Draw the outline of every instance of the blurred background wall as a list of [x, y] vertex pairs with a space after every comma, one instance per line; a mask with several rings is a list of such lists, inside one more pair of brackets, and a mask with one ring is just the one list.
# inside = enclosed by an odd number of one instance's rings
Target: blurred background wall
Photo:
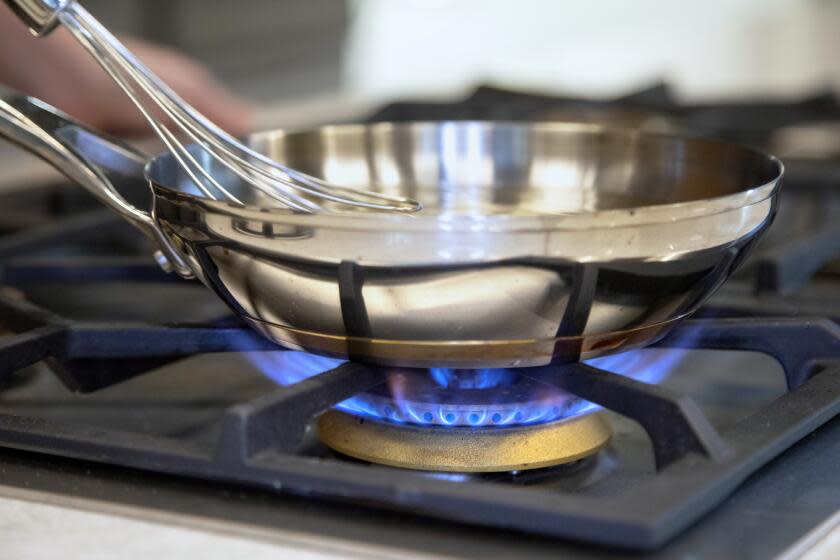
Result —
[[118, 0], [85, 0], [84, 5], [96, 16], [116, 30], [178, 47], [204, 61], [232, 87], [242, 93], [263, 101], [270, 101], [341, 89], [343, 52], [350, 24], [348, 3], [343, 0]]
[[565, 0], [280, 0], [87, 0], [88, 7], [106, 22], [118, 28], [178, 46], [203, 59], [238, 90], [264, 101], [336, 92], [376, 99], [453, 94], [479, 83], [602, 96], [615, 94], [659, 80], [667, 81], [683, 99], [758, 96], [791, 97], [827, 86], [840, 87], [840, 0], [706, 0], [699, 2], [656, 0], [603, 0], [588, 2]]
[[400, 95], [420, 91], [432, 92], [463, 87], [480, 80], [593, 95], [611, 95], [658, 80], [665, 80], [685, 97], [737, 95], [795, 94], [828, 82], [840, 85], [840, 2], [829, 0], [704, 0], [700, 2], [657, 0], [602, 0], [587, 2], [564, 0], [354, 0], [355, 26], [351, 29], [345, 79], [349, 88], [364, 92]]

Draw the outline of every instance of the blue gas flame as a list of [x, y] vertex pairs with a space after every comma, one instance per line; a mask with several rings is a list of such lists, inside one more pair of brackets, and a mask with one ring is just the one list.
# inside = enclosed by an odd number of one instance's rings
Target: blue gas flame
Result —
[[510, 384], [517, 375], [512, 370], [501, 368], [489, 368], [474, 370], [471, 371], [471, 375], [457, 375], [458, 370], [447, 368], [429, 368], [429, 374], [440, 387], [446, 388], [469, 389], [486, 389]]
[[[336, 408], [352, 414], [389, 422], [419, 425], [488, 427], [493, 426], [517, 426], [550, 422], [592, 412], [599, 406], [571, 395], [551, 384], [532, 379], [525, 385], [522, 376], [513, 369], [492, 369], [464, 370], [444, 368], [432, 368], [427, 370], [392, 369], [388, 371], [387, 387], [359, 394], [339, 403]], [[681, 362], [687, 351], [679, 349], [640, 349], [585, 361], [589, 365], [651, 384], [659, 384]], [[346, 361], [300, 352], [248, 352], [251, 360], [261, 372], [281, 385], [291, 385], [339, 366]]]

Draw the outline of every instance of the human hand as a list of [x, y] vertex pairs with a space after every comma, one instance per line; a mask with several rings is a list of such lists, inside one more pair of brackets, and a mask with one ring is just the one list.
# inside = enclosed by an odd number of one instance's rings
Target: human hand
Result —
[[[0, 12], [0, 82], [51, 104], [92, 126], [111, 132], [129, 134], [147, 134], [151, 131], [143, 117], [119, 88], [67, 31], [59, 28], [46, 38], [37, 39], [31, 36], [20, 22], [9, 12]], [[169, 86], [202, 113], [222, 128], [235, 135], [242, 135], [250, 131], [251, 112], [248, 104], [228, 91], [202, 64], [175, 50], [136, 39], [123, 38], [127, 47]]]

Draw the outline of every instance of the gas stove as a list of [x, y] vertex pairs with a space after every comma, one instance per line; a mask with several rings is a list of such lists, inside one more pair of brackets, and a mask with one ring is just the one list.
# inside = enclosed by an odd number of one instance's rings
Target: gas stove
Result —
[[[336, 518], [348, 522], [356, 539], [452, 556], [567, 553], [587, 558], [647, 551], [659, 558], [776, 556], [840, 508], [840, 423], [840, 278], [836, 274], [839, 163], [822, 153], [789, 159], [778, 219], [752, 257], [697, 315], [652, 347], [571, 365], [485, 370], [377, 368], [278, 348], [238, 322], [206, 288], [159, 272], [143, 239], [76, 188], [63, 184], [0, 194], [0, 260], [0, 464], [4, 483], [265, 527], [283, 521], [302, 531], [337, 533]], [[606, 120], [649, 129], [697, 132], [779, 149], [802, 126], [840, 119], [840, 108], [832, 96], [819, 96], [801, 103], [681, 106], [659, 85], [614, 101], [570, 99], [483, 88], [456, 104], [400, 103], [379, 110], [370, 120], [465, 118]], [[138, 205], [147, 197], [143, 184], [123, 185]]]

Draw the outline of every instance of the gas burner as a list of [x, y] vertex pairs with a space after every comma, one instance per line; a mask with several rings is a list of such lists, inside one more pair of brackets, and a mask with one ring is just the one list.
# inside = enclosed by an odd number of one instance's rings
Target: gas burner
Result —
[[[447, 472], [501, 472], [542, 468], [572, 462], [595, 453], [608, 442], [611, 432], [595, 404], [573, 395], [532, 371], [512, 369], [386, 368], [383, 372], [384, 382], [340, 403], [319, 418], [318, 438], [329, 447], [345, 455], [366, 461], [411, 469]], [[257, 357], [258, 368], [283, 384], [290, 384], [339, 366], [342, 362], [304, 353], [283, 352]]]
[[[594, 454], [610, 440], [610, 429], [598, 412], [599, 406], [562, 389], [556, 380], [534, 368], [511, 369], [387, 368], [382, 370], [383, 382], [339, 403], [320, 417], [318, 424], [318, 437], [325, 445], [347, 456], [375, 463], [426, 471], [487, 473], [536, 469], [569, 463]], [[259, 370], [283, 385], [291, 385], [341, 366], [343, 361], [300, 352], [250, 353], [250, 358]], [[603, 368], [649, 383], [659, 383], [681, 359], [684, 353], [675, 349], [664, 352], [640, 350], [587, 361], [590, 365]]]
[[610, 437], [610, 429], [599, 414], [593, 414], [595, 405], [560, 389], [545, 380], [512, 369], [482, 369], [472, 370], [435, 368], [424, 370], [390, 368], [385, 374], [387, 382], [358, 396], [342, 409], [349, 412], [329, 411], [319, 418], [318, 433], [320, 441], [338, 452], [366, 461], [412, 469], [451, 472], [496, 472], [542, 468], [574, 461], [594, 453], [606, 444]]
[[607, 444], [612, 431], [601, 413], [593, 412], [547, 423], [510, 427], [446, 427], [431, 425], [398, 424], [354, 415], [331, 409], [321, 416], [318, 423], [318, 437], [328, 446], [345, 455], [371, 462], [410, 469], [447, 472], [503, 472], [542, 468], [573, 462], [593, 454]]

